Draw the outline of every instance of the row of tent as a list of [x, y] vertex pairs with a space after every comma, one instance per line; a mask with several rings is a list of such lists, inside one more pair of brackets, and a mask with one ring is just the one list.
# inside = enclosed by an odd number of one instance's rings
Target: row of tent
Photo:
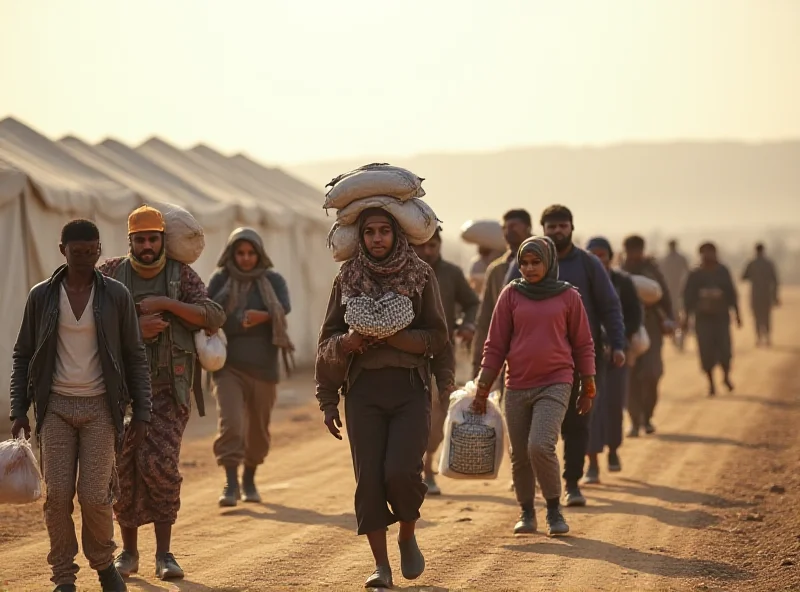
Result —
[[289, 331], [297, 348], [296, 357], [298, 365], [308, 365], [313, 361], [317, 336], [337, 267], [326, 249], [326, 238], [331, 222], [322, 209], [323, 194], [279, 169], [265, 167], [243, 155], [225, 156], [203, 145], [184, 151], [154, 138], [135, 148], [111, 139], [92, 145], [70, 136], [54, 142], [14, 119], [0, 120], [0, 225], [6, 270], [0, 286], [0, 358], [10, 370], [12, 350], [29, 288], [50, 276], [64, 260], [58, 249], [61, 227], [72, 218], [89, 218], [100, 228], [104, 258], [128, 253], [127, 218], [131, 211], [143, 204], [175, 203], [189, 210], [204, 227], [206, 246], [202, 257], [192, 266], [207, 283], [231, 231], [240, 226], [254, 227], [261, 235], [277, 271], [287, 279], [293, 304]]

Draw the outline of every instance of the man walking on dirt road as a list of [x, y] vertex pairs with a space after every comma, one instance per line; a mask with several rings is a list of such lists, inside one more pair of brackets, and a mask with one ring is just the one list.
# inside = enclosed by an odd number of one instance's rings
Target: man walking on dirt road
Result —
[[[140, 327], [147, 351], [153, 392], [153, 415], [147, 437], [138, 449], [124, 446], [117, 459], [122, 496], [113, 508], [123, 537], [123, 550], [116, 560], [117, 569], [126, 576], [139, 572], [138, 527], [154, 523], [156, 542], [155, 572], [160, 579], [182, 578], [184, 573], [170, 550], [172, 529], [180, 506], [181, 475], [179, 469], [179, 458], [182, 438], [190, 413], [192, 392], [199, 386], [199, 372], [193, 334], [197, 330], [217, 331], [223, 324], [226, 317], [222, 307], [208, 298], [205, 284], [189, 266], [167, 258], [164, 239], [165, 225], [161, 212], [145, 205], [130, 214], [128, 221], [130, 251], [129, 256], [107, 260], [100, 268], [101, 272], [122, 282], [132, 294], [138, 309]], [[196, 397], [200, 413], [204, 414], [201, 395]]]
[[100, 234], [93, 221], [75, 220], [63, 226], [60, 249], [67, 262], [48, 279], [30, 290], [13, 354], [11, 385], [12, 436], [30, 436], [28, 409], [33, 401], [46, 491], [44, 517], [51, 544], [48, 558], [57, 592], [76, 592], [78, 542], [72, 517], [76, 489], [81, 509], [83, 550], [91, 567], [97, 571], [104, 592], [121, 592], [128, 589], [113, 563], [115, 548], [112, 506], [116, 493], [115, 452], [123, 442], [123, 420], [129, 400], [134, 414], [125, 434], [125, 446], [135, 450], [144, 439], [151, 416], [151, 393], [147, 360], [131, 295], [120, 282], [104, 277], [94, 269], [100, 255]]

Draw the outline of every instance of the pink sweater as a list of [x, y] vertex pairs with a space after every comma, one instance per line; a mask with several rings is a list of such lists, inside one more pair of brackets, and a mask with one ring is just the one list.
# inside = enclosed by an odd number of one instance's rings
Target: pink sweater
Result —
[[580, 376], [595, 375], [595, 351], [588, 318], [578, 291], [572, 289], [552, 298], [535, 302], [510, 286], [506, 286], [498, 300], [492, 318], [488, 338], [485, 344], [482, 365], [486, 370], [499, 373], [506, 361], [506, 387], [513, 390], [522, 390], [559, 383], [572, 383], [576, 365]]

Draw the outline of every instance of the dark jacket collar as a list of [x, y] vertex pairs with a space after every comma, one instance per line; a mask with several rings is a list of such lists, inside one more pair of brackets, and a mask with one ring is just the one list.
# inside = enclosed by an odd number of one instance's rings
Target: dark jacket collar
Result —
[[[48, 281], [48, 287], [52, 288], [58, 286], [62, 281], [67, 270], [67, 265], [63, 264], [56, 269]], [[96, 269], [94, 270], [95, 280], [95, 284], [105, 288], [107, 282], [106, 277]]]

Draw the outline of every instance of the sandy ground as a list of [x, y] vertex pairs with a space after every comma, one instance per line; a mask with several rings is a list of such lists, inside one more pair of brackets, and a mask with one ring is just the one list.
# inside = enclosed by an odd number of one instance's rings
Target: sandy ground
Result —
[[[657, 434], [626, 442], [621, 452], [625, 471], [615, 476], [603, 475], [603, 485], [585, 488], [590, 506], [565, 512], [573, 532], [569, 538], [552, 540], [540, 535], [517, 539], [510, 533], [518, 511], [508, 487], [510, 477], [507, 461], [497, 482], [440, 481], [446, 495], [425, 502], [418, 537], [429, 567], [414, 587], [400, 577], [396, 545], [390, 545], [398, 589], [431, 591], [464, 590], [800, 590], [800, 378], [800, 291], [786, 292], [784, 305], [776, 314], [776, 344], [770, 351], [753, 347], [751, 316], [745, 315], [746, 328], [736, 334], [735, 392], [708, 399], [692, 344], [682, 356], [667, 346], [667, 371], [656, 416]], [[215, 419], [193, 418], [183, 453], [183, 505], [172, 546], [187, 573], [187, 580], [167, 585], [152, 578], [152, 533], [142, 532], [142, 577], [129, 580], [129, 590], [257, 591], [266, 590], [358, 590], [373, 567], [365, 540], [354, 535], [353, 495], [354, 483], [347, 445], [328, 436], [310, 398], [313, 392], [309, 378], [299, 378], [281, 387], [281, 406], [274, 427], [274, 450], [257, 479], [266, 503], [221, 511], [216, 504], [223, 478], [210, 453]], [[39, 504], [20, 507], [0, 507], [0, 590], [48, 590], [47, 541]], [[79, 590], [99, 590], [95, 576], [80, 556]]]

